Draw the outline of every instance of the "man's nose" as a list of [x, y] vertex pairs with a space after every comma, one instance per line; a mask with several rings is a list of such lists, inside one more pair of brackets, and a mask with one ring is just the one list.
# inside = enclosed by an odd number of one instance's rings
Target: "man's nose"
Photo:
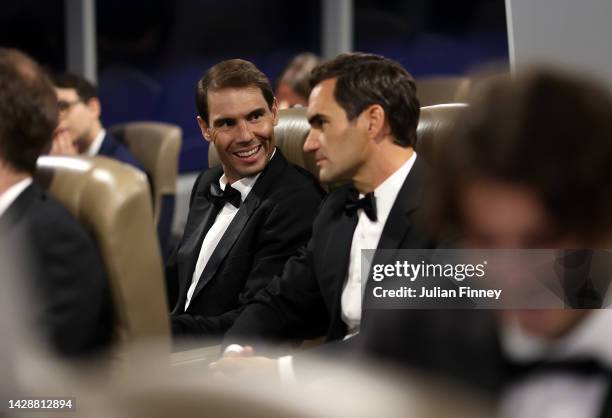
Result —
[[238, 122], [237, 127], [238, 131], [237, 135], [237, 139], [243, 141], [248, 141], [252, 140], [254, 136], [250, 126], [249, 125], [247, 121], [243, 120], [242, 120]]
[[65, 130], [68, 128], [68, 124], [64, 116], [63, 118], [60, 113], [60, 120], [59, 118], [57, 129], [60, 130]]
[[310, 129], [310, 130], [307, 137], [305, 143], [304, 141], [303, 150], [306, 152], [312, 152], [316, 151], [319, 147], [319, 133], [314, 129]]

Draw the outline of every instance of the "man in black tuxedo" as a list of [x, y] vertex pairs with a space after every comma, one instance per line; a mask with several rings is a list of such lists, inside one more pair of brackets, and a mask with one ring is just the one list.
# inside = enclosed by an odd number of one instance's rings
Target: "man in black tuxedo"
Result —
[[[72, 357], [92, 354], [107, 346], [111, 340], [112, 322], [112, 311], [109, 288], [103, 264], [92, 240], [67, 210], [32, 182], [38, 156], [50, 148], [52, 135], [57, 124], [58, 110], [52, 84], [36, 63], [19, 51], [1, 48], [0, 53], [0, 237], [11, 244], [11, 254], [4, 254], [14, 259], [24, 258], [24, 283], [33, 290], [36, 304], [32, 308], [50, 340], [51, 347], [63, 355]], [[33, 280], [28, 282], [29, 275]]]
[[58, 155], [72, 155], [105, 156], [133, 166], [143, 171], [141, 164], [125, 145], [121, 143], [105, 130], [100, 119], [101, 113], [101, 105], [95, 85], [83, 77], [72, 73], [61, 73], [52, 75], [56, 91], [60, 116], [60, 122], [55, 133], [51, 154]]
[[251, 62], [235, 59], [222, 62], [209, 69], [197, 84], [196, 101], [199, 115], [197, 121], [205, 139], [214, 145], [221, 161], [221, 166], [202, 172], [195, 182], [191, 196], [189, 213], [183, 237], [167, 265], [167, 277], [171, 298], [171, 321], [174, 335], [221, 336], [232, 324], [242, 309], [276, 274], [280, 274], [285, 263], [310, 237], [313, 220], [323, 194], [314, 177], [304, 170], [289, 163], [275, 146], [274, 126], [277, 122], [277, 105], [267, 78]]
[[[325, 334], [328, 342], [341, 340], [356, 341], [362, 324], [362, 274], [361, 249], [433, 248], [436, 244], [420, 227], [418, 216], [427, 170], [426, 164], [414, 151], [419, 111], [414, 80], [402, 66], [393, 61], [377, 55], [353, 53], [340, 55], [335, 59], [316, 68], [311, 77], [312, 90], [307, 113], [312, 129], [303, 148], [315, 154], [322, 181], [332, 182], [347, 181], [351, 182], [333, 191], [324, 202], [314, 223], [312, 239], [299, 255], [289, 260], [281, 276], [276, 277], [242, 313], [224, 339], [225, 344], [258, 344]], [[242, 351], [242, 347], [229, 345], [225, 358], [213, 366], [219, 370], [248, 369], [251, 364], [267, 365], [271, 371], [277, 366], [260, 358], [235, 358], [252, 354], [252, 348]], [[291, 357], [282, 357], [281, 370], [292, 370]]]

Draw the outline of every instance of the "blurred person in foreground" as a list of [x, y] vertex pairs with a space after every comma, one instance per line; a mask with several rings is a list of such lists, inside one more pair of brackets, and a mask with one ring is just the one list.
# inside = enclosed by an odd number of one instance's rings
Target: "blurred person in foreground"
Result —
[[311, 53], [304, 53], [294, 56], [291, 61], [281, 74], [276, 85], [275, 93], [278, 103], [279, 109], [283, 109], [297, 106], [306, 107], [308, 104], [308, 99], [312, 88], [309, 81], [311, 71], [321, 63], [320, 58]]
[[314, 69], [311, 78], [312, 89], [307, 112], [311, 130], [304, 145], [305, 151], [314, 152], [322, 182], [350, 182], [330, 193], [320, 209], [314, 224], [312, 239], [299, 255], [289, 260], [281, 276], [276, 277], [244, 310], [223, 340], [229, 345], [223, 359], [213, 366], [216, 370], [229, 373], [277, 372], [277, 361], [282, 375], [300, 374], [299, 357], [284, 356], [279, 361], [262, 357], [247, 357], [253, 354], [253, 347], [241, 348], [231, 343], [255, 345], [257, 354], [269, 346], [291, 338], [310, 338], [323, 334], [328, 342], [345, 340], [339, 349], [355, 345], [368, 312], [362, 310], [362, 249], [436, 248], [436, 240], [425, 233], [418, 219], [422, 193], [426, 186], [427, 164], [414, 151], [420, 109], [412, 76], [397, 62], [378, 55], [351, 53], [342, 55]]
[[232, 324], [247, 303], [277, 274], [281, 272], [285, 263], [310, 238], [313, 219], [324, 192], [309, 172], [288, 162], [275, 145], [274, 127], [278, 122], [277, 103], [268, 80], [252, 63], [238, 59], [222, 61], [209, 69], [198, 82], [196, 88], [197, 120], [204, 139], [214, 145], [222, 165], [202, 172], [197, 178], [192, 191], [188, 217], [183, 237], [167, 264], [166, 272], [171, 298], [171, 320], [173, 335], [187, 337], [220, 337]]
[[[435, 163], [431, 211], [435, 225], [461, 232], [468, 248], [493, 249], [526, 249], [553, 248], [574, 250], [612, 247], [612, 97], [603, 87], [585, 79], [541, 68], [514, 78], [492, 81], [456, 124], [456, 128], [441, 146]], [[499, 399], [501, 417], [611, 417], [612, 410], [612, 311], [579, 309], [554, 310], [540, 309], [491, 312], [484, 310], [414, 312], [403, 316], [404, 332], [418, 342], [418, 347], [401, 343], [392, 324], [380, 324], [367, 335], [366, 349], [402, 364], [434, 371], [486, 389]]]
[[70, 155], [105, 156], [133, 166], [143, 171], [142, 165], [124, 144], [120, 142], [104, 129], [100, 118], [102, 110], [96, 86], [83, 77], [72, 73], [52, 74], [52, 80], [55, 86], [59, 111], [59, 124], [55, 133], [51, 151], [51, 155]]
[[[49, 337], [52, 348], [63, 355], [73, 357], [92, 354], [108, 346], [111, 339], [112, 311], [109, 286], [101, 259], [91, 238], [66, 209], [46, 193], [32, 180], [38, 157], [49, 149], [53, 132], [57, 125], [58, 109], [53, 85], [33, 60], [17, 50], [0, 48], [0, 234], [5, 241], [24, 244], [28, 260], [27, 270], [34, 279], [28, 285], [36, 293], [38, 306], [30, 308], [37, 314], [43, 330]], [[18, 252], [20, 247], [16, 245], [11, 250]], [[19, 253], [5, 256], [16, 258]]]

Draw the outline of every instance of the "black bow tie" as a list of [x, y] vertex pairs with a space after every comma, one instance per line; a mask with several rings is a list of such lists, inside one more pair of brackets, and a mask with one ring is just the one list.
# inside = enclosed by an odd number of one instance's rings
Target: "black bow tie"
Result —
[[216, 181], [211, 184], [210, 189], [210, 199], [215, 207], [219, 210], [227, 203], [231, 203], [234, 207], [239, 208], [241, 203], [241, 195], [239, 191], [231, 187], [231, 185], [227, 184], [224, 190], [221, 190], [219, 183]]
[[592, 376], [600, 374], [609, 374], [610, 370], [598, 360], [589, 357], [585, 358], [576, 358], [546, 361], [542, 360], [526, 363], [513, 363], [509, 364], [510, 380], [523, 378], [529, 375], [556, 373], [568, 374], [580, 376]]
[[363, 198], [359, 199], [358, 194], [356, 190], [348, 194], [345, 206], [345, 210], [348, 215], [352, 216], [356, 213], [358, 209], [362, 209], [368, 218], [372, 221], [376, 221], [377, 219], [376, 200], [373, 192], [366, 194]]

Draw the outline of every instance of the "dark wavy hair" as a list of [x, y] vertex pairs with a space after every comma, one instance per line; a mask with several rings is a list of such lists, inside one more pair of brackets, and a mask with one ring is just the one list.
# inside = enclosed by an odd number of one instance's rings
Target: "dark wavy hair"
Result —
[[345, 53], [338, 56], [334, 59], [315, 68], [311, 73], [310, 82], [312, 87], [327, 79], [337, 78], [334, 94], [335, 99], [346, 112], [348, 120], [352, 121], [358, 116], [369, 106], [376, 104], [380, 105], [384, 110], [393, 136], [397, 144], [405, 147], [414, 146], [416, 142], [416, 133], [420, 110], [419, 102], [416, 96], [416, 86], [413, 78], [404, 67], [395, 61], [378, 55], [361, 53]]
[[51, 74], [52, 81], [56, 87], [74, 89], [81, 100], [85, 102], [92, 98], [98, 98], [98, 93], [95, 85], [83, 77], [69, 72]]

